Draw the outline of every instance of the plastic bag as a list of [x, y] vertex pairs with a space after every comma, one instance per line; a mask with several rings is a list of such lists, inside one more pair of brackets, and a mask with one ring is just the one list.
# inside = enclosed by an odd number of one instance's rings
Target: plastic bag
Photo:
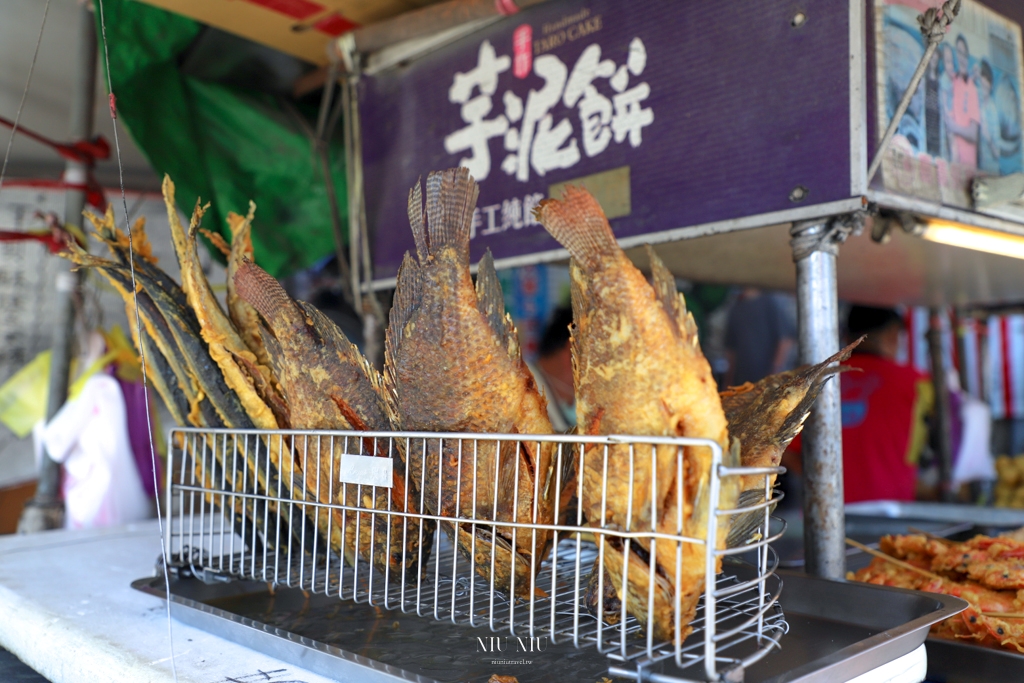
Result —
[[34, 425], [45, 419], [46, 413], [51, 355], [51, 351], [47, 350], [40, 353], [30, 362], [7, 380], [0, 388], [0, 421], [5, 425], [19, 438], [23, 438], [30, 434]]

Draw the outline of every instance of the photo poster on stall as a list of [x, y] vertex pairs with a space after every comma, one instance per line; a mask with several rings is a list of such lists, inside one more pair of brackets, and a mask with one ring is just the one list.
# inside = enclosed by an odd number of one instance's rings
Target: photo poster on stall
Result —
[[[1024, 57], [1020, 25], [971, 0], [964, 0], [960, 12], [937, 48], [883, 158], [881, 172], [884, 189], [965, 209], [971, 207], [971, 181], [978, 176], [1000, 176], [1024, 172], [1024, 147], [1022, 143], [1022, 84], [1024, 80]], [[878, 136], [885, 131], [925, 50], [926, 44], [917, 17], [937, 3], [924, 0], [875, 0]]]

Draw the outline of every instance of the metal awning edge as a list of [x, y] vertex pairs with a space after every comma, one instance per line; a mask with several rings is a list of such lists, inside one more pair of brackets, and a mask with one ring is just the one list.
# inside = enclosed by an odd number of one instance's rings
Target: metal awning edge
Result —
[[[736, 232], [804, 220], [808, 220], [846, 213], [864, 208], [865, 198], [859, 196], [830, 202], [737, 218], [683, 227], [652, 233], [627, 237], [617, 240], [624, 250], [648, 244], [658, 244], [732, 232]], [[569, 256], [565, 249], [555, 249], [541, 252], [494, 260], [496, 269], [502, 269], [567, 260]], [[395, 288], [396, 277], [375, 279], [362, 287], [363, 291], [377, 291]], [[471, 269], [475, 273], [475, 264]]]

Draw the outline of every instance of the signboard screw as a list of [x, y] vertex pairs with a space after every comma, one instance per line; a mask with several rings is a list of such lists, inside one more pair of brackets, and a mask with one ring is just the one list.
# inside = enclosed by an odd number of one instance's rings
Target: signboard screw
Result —
[[790, 192], [789, 197], [790, 201], [795, 202], [799, 202], [806, 198], [808, 190], [805, 186], [799, 185]]
[[799, 28], [805, 24], [807, 20], [807, 16], [803, 11], [798, 11], [792, 18], [790, 23], [793, 28]]

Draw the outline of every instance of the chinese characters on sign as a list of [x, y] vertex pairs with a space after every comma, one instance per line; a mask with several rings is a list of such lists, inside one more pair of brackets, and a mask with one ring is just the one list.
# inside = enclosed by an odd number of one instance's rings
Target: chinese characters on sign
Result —
[[[611, 59], [602, 59], [601, 45], [594, 43], [585, 48], [571, 69], [557, 56], [546, 53], [533, 59], [532, 74], [544, 84], [528, 91], [525, 100], [510, 89], [503, 91], [500, 100], [504, 112], [490, 118], [501, 75], [512, 68], [512, 58], [499, 54], [488, 39], [480, 44], [476, 66], [469, 71], [456, 73], [448, 93], [449, 103], [460, 105], [460, 115], [466, 126], [444, 137], [444, 150], [450, 154], [470, 153], [459, 160], [479, 182], [485, 180], [492, 171], [492, 138], [501, 138], [506, 155], [500, 165], [502, 171], [522, 182], [529, 181], [531, 171], [542, 177], [551, 170], [570, 168], [579, 162], [582, 154], [592, 158], [600, 154], [613, 142], [639, 147], [643, 141], [642, 130], [654, 121], [654, 112], [644, 104], [651, 92], [648, 82], [629, 83], [643, 74], [647, 61], [646, 47], [639, 37], [630, 42], [624, 65], [618, 65]], [[556, 117], [553, 111], [560, 101], [566, 109], [575, 109], [579, 124], [579, 138], [571, 116]]]
[[[513, 58], [499, 54], [488, 39], [480, 44], [475, 68], [455, 74], [448, 92], [448, 101], [459, 106], [464, 127], [444, 137], [444, 150], [452, 155], [466, 153], [457, 163], [468, 168], [475, 179], [483, 182], [492, 172], [492, 139], [500, 138], [505, 155], [499, 170], [525, 184], [532, 172], [542, 177], [552, 170], [572, 168], [585, 154], [588, 159], [602, 154], [613, 141], [637, 148], [643, 143], [643, 129], [654, 121], [653, 109], [643, 106], [651, 92], [648, 82], [629, 83], [643, 74], [647, 63], [647, 50], [641, 38], [632, 38], [624, 64], [618, 65], [611, 59], [603, 58], [600, 44], [587, 45], [571, 69], [553, 54], [543, 54], [532, 59], [532, 75], [544, 85], [528, 90], [525, 100], [508, 88], [500, 96], [503, 113], [492, 116], [501, 75], [513, 68]], [[537, 224], [532, 212], [545, 195], [532, 193], [477, 208], [471, 237], [491, 235]], [[556, 116], [558, 103], [568, 110], [576, 109], [578, 132], [571, 115]], [[523, 60], [517, 45], [515, 76], [523, 78]], [[517, 28], [517, 36], [530, 34]]]

